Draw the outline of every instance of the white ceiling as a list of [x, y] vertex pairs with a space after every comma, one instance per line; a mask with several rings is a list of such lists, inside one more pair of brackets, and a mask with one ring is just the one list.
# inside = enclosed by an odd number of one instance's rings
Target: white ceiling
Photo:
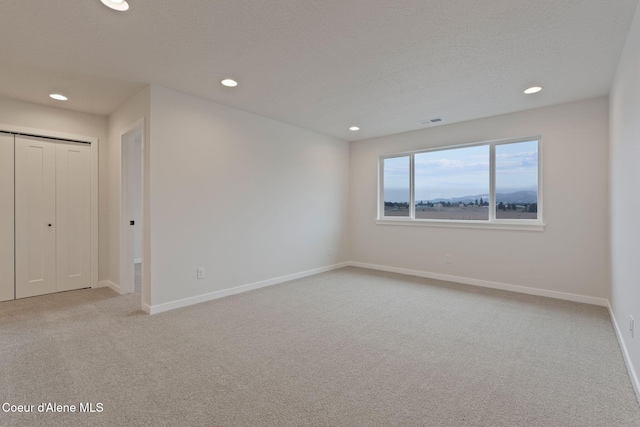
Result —
[[[114, 12], [95, 0], [3, 0], [0, 24], [0, 96], [106, 115], [147, 84], [156, 84], [343, 139], [355, 140], [427, 127], [419, 122], [441, 116], [444, 124], [608, 94], [622, 47], [638, 0], [154, 0], [129, 0], [132, 9], [125, 13]], [[218, 83], [227, 76], [239, 80], [239, 86], [231, 90]], [[70, 98], [65, 104], [48, 99], [48, 93], [61, 92]], [[542, 93], [526, 96], [522, 91], [533, 84], [545, 86]], [[347, 131], [352, 124], [363, 128], [359, 133]]]

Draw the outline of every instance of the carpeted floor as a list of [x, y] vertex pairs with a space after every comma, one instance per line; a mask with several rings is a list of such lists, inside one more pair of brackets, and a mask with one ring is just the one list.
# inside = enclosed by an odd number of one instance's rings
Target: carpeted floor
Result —
[[139, 295], [119, 296], [109, 289], [83, 290], [0, 303], [0, 403], [37, 405], [42, 402], [59, 404], [102, 403], [102, 413], [0, 414], [0, 425], [230, 426], [640, 426], [640, 407], [636, 400], [606, 308], [353, 268], [347, 268], [152, 316], [139, 312]]

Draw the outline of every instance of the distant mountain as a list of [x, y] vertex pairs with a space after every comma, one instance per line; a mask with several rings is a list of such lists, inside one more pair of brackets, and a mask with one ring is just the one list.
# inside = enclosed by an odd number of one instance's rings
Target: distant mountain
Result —
[[[524, 190], [526, 191], [520, 191], [508, 193], [496, 193], [496, 203], [511, 203], [520, 204], [537, 203], [537, 191]], [[441, 198], [429, 200], [421, 200], [425, 203], [429, 202], [436, 203], [449, 202], [453, 204], [458, 203], [464, 203], [466, 204], [474, 202], [481, 199], [486, 202], [489, 198], [489, 194], [479, 194], [481, 195], [468, 196], [445, 199], [446, 198]], [[415, 201], [419, 203], [420, 199]]]
[[518, 192], [506, 193], [496, 193], [497, 203], [503, 202], [504, 203], [514, 203], [518, 204], [537, 203], [537, 191], [516, 191]]

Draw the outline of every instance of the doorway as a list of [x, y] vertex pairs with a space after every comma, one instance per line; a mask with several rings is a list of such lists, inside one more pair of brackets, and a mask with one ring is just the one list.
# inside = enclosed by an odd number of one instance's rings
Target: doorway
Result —
[[140, 121], [135, 124], [121, 136], [121, 228], [120, 261], [121, 271], [120, 284], [122, 293], [133, 293], [141, 295], [142, 290], [143, 262], [144, 258], [142, 241], [143, 219], [142, 211], [143, 189], [143, 175], [144, 123]]

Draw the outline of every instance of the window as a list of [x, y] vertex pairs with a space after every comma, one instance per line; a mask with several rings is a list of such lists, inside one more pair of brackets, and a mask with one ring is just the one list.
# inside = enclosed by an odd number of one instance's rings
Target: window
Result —
[[410, 157], [404, 156], [405, 157], [387, 158], [383, 160], [384, 204], [384, 216], [401, 217], [410, 217]]
[[415, 190], [416, 210], [415, 217], [421, 219], [472, 220], [489, 220], [488, 208], [490, 167], [489, 162], [490, 153], [489, 146], [485, 145], [446, 150], [415, 153]]
[[496, 204], [496, 219], [537, 219], [538, 183], [538, 141], [525, 141], [525, 142], [495, 145]]
[[540, 137], [498, 141], [419, 151], [381, 158], [381, 203], [379, 220], [383, 223], [398, 222], [425, 225], [443, 225], [474, 226], [483, 224], [493, 226], [525, 226], [542, 227], [540, 176], [541, 166], [539, 161]]

